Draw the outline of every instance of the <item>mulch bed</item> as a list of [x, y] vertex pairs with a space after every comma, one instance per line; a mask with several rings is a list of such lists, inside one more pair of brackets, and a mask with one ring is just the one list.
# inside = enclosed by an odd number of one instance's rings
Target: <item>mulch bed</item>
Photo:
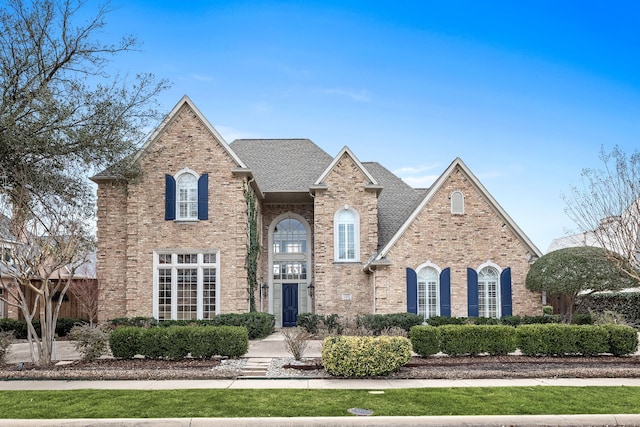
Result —
[[[640, 356], [624, 357], [541, 357], [511, 356], [445, 357], [412, 358], [408, 364], [388, 377], [394, 378], [425, 379], [520, 378], [640, 378]], [[16, 365], [6, 365], [0, 368], [0, 379], [75, 379], [98, 380], [133, 380], [203, 379], [235, 378], [238, 372], [233, 369], [222, 369], [220, 359], [186, 359], [179, 361], [136, 359], [130, 360], [101, 359], [93, 362], [74, 361], [68, 364], [49, 367], [39, 367], [32, 364], [24, 364], [21, 369]], [[303, 365], [284, 365], [292, 372], [292, 376], [319, 376], [326, 377], [319, 359], [307, 359]]]

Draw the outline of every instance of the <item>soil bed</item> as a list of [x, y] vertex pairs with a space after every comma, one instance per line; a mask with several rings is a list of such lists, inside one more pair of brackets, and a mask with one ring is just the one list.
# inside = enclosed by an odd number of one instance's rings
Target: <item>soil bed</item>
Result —
[[[640, 356], [624, 357], [531, 357], [511, 356], [443, 357], [414, 358], [397, 372], [390, 375], [391, 378], [423, 379], [524, 378], [551, 378], [555, 377], [574, 378], [640, 378]], [[76, 361], [46, 368], [24, 363], [21, 370], [17, 365], [4, 365], [0, 370], [0, 379], [73, 379], [96, 380], [154, 380], [177, 379], [210, 379], [237, 378], [241, 373], [242, 360], [227, 360], [211, 359], [207, 360], [189, 359], [177, 361], [137, 359], [129, 360], [102, 359], [92, 362]], [[319, 359], [305, 359], [302, 364], [285, 364], [279, 372], [268, 376], [275, 377], [300, 376], [317, 377], [331, 377], [323, 370]]]

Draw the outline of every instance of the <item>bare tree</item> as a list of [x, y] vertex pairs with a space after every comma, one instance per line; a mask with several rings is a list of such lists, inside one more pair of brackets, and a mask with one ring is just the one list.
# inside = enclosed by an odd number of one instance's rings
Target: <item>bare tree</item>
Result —
[[622, 272], [640, 285], [640, 153], [636, 150], [629, 156], [616, 146], [609, 153], [602, 149], [601, 154], [604, 169], [585, 169], [582, 173], [582, 187], [573, 187], [570, 197], [565, 198], [568, 207], [566, 211], [584, 235], [586, 241], [592, 241], [594, 245], [610, 250], [608, 259]]
[[[15, 242], [8, 257], [3, 257], [0, 263], [5, 275], [12, 279], [4, 284], [5, 292], [2, 297], [5, 302], [18, 308], [27, 323], [27, 337], [30, 344], [32, 362], [45, 366], [51, 363], [57, 321], [61, 305], [72, 281], [76, 269], [85, 262], [95, 243], [86, 226], [86, 217], [78, 213], [77, 209], [65, 207], [61, 204], [50, 205], [40, 202], [38, 211], [32, 210], [26, 221], [20, 220], [20, 227], [14, 225]], [[37, 318], [40, 323], [40, 335], [36, 329], [33, 321]]]
[[165, 81], [157, 81], [151, 73], [134, 76], [110, 76], [107, 71], [109, 60], [115, 55], [135, 50], [138, 44], [135, 38], [126, 35], [117, 43], [107, 43], [100, 40], [104, 34], [105, 20], [110, 11], [108, 2], [96, 9], [92, 18], [81, 17], [89, 7], [87, 0], [8, 0], [0, 4], [0, 192], [9, 211], [7, 215], [20, 227], [20, 223], [26, 221], [34, 198], [49, 194], [57, 195], [67, 203], [77, 202], [79, 196], [91, 190], [86, 174], [109, 165], [120, 165], [112, 172], [126, 175], [135, 172], [130, 164], [121, 161], [134, 152], [149, 124], [160, 117], [155, 100], [157, 94], [168, 86]]
[[97, 318], [99, 303], [99, 293], [97, 280], [89, 278], [80, 278], [82, 279], [74, 280], [70, 283], [69, 290], [75, 298], [83, 311], [88, 317], [90, 326], [93, 326], [93, 320]]

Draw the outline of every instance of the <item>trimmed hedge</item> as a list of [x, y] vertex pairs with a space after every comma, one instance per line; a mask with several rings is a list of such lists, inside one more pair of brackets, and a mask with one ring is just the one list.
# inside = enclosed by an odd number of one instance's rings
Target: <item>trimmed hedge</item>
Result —
[[140, 342], [143, 329], [135, 326], [123, 326], [112, 331], [109, 337], [109, 346], [114, 357], [122, 359], [131, 359], [138, 354], [141, 354], [141, 344]]
[[111, 334], [109, 343], [113, 356], [117, 358], [129, 359], [137, 355], [142, 355], [150, 359], [160, 359], [179, 360], [184, 358], [190, 353], [193, 358], [209, 358], [215, 355], [226, 357], [240, 357], [248, 351], [248, 336], [246, 327], [236, 326], [182, 326], [174, 325], [167, 327], [144, 328], [130, 327], [121, 327], [114, 330]]
[[524, 325], [516, 328], [518, 346], [523, 354], [530, 356], [551, 356], [578, 355], [591, 356], [606, 353], [610, 353], [619, 356], [635, 352], [638, 344], [637, 331], [633, 328], [620, 325], [610, 325], [604, 326], [551, 324], [553, 325]]
[[168, 320], [158, 321], [152, 318], [146, 317], [122, 318], [113, 319], [108, 322], [115, 327], [128, 326], [133, 326], [146, 328], [159, 327], [186, 326], [241, 326], [246, 328], [249, 339], [259, 339], [264, 338], [273, 333], [275, 324], [275, 317], [271, 314], [260, 312], [252, 312], [248, 313], [231, 313], [218, 315], [211, 319], [197, 320]]
[[360, 377], [386, 375], [397, 370], [411, 359], [412, 351], [411, 343], [407, 338], [395, 336], [382, 336], [378, 337], [364, 336], [329, 336], [323, 341], [322, 350], [322, 361], [326, 371], [332, 375], [348, 377]]
[[487, 353], [491, 355], [503, 355], [512, 352], [516, 350], [516, 339], [515, 330], [513, 327], [501, 325], [444, 325], [440, 327], [440, 335], [441, 351], [452, 356], [465, 355], [470, 355], [474, 356], [483, 353]]
[[640, 326], [640, 293], [636, 292], [616, 292], [614, 293], [597, 293], [582, 297], [578, 301], [581, 311], [586, 311], [601, 314], [608, 311], [618, 313], [624, 316], [626, 322], [637, 327]]
[[370, 331], [375, 335], [381, 335], [386, 330], [394, 327], [398, 327], [408, 332], [410, 331], [411, 327], [422, 324], [424, 320], [423, 316], [411, 313], [396, 313], [392, 314], [381, 314], [361, 315], [356, 318], [356, 323], [358, 327], [362, 327]]
[[422, 357], [426, 357], [440, 352], [440, 328], [431, 326], [413, 326], [410, 331], [410, 340], [414, 351]]

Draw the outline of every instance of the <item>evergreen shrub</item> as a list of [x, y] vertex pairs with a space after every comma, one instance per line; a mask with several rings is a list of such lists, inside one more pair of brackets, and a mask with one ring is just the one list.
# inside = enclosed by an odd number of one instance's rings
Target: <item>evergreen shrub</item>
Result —
[[322, 359], [325, 369], [332, 375], [348, 377], [360, 377], [386, 375], [397, 370], [411, 359], [412, 351], [411, 342], [407, 338], [395, 336], [382, 336], [378, 337], [364, 336], [329, 336], [323, 341], [322, 350]]
[[440, 352], [440, 328], [426, 325], [428, 326], [415, 326], [410, 329], [410, 340], [414, 351], [422, 357], [426, 357]]
[[109, 346], [114, 357], [121, 359], [131, 359], [138, 354], [142, 354], [141, 345], [141, 336], [143, 329], [138, 327], [130, 326], [124, 326], [116, 329], [111, 332], [109, 338]]
[[516, 350], [516, 342], [515, 330], [513, 327], [502, 325], [444, 325], [439, 327], [440, 333], [441, 351], [446, 354], [453, 356], [468, 355], [474, 356], [479, 354], [486, 353], [493, 355], [503, 355], [512, 352]]

